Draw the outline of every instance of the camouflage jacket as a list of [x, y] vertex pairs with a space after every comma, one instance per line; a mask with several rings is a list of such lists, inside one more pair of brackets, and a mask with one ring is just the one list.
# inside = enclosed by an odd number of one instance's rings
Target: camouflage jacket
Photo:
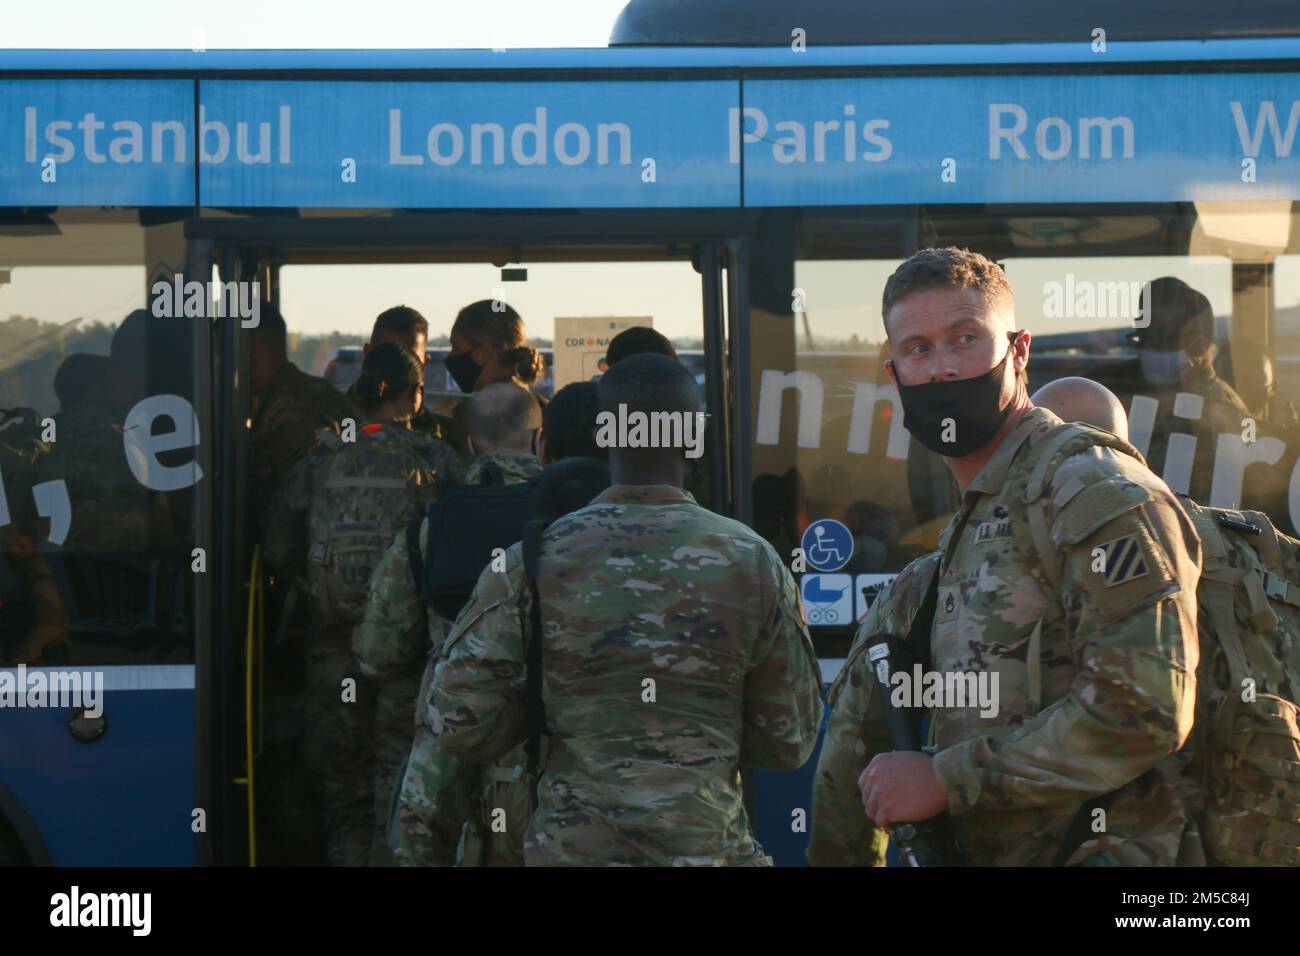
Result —
[[[404, 514], [401, 527], [418, 515], [444, 488], [458, 480], [460, 473], [455, 454], [443, 442], [390, 423], [359, 423], [355, 441], [344, 441], [327, 428], [319, 431], [317, 444], [297, 463], [275, 499], [265, 534], [265, 557], [270, 566], [289, 577], [324, 564], [327, 557], [340, 556], [339, 574], [364, 573], [364, 579], [342, 582], [362, 596], [373, 568], [371, 559], [348, 561], [347, 552], [375, 551], [384, 555], [392, 541], [390, 528], [374, 528], [362, 517], [376, 511], [374, 498], [394, 499], [387, 511]], [[322, 593], [322, 583], [309, 574], [308, 592], [321, 599], [334, 596]], [[382, 482], [401, 483], [383, 488]], [[338, 485], [356, 485], [350, 491]], [[382, 534], [382, 542], [371, 540]]]
[[[523, 760], [522, 752], [507, 753], [494, 767], [485, 767], [440, 754], [433, 737], [423, 723], [427, 694], [449, 625], [437, 613], [427, 613], [412, 573], [405, 533], [392, 543], [372, 575], [364, 616], [353, 634], [353, 652], [364, 675], [387, 683], [416, 672], [424, 663], [424, 672], [413, 712], [416, 731], [399, 797], [397, 861], [403, 865], [452, 865], [456, 860], [456, 850], [465, 818], [478, 817], [482, 809], [475, 802], [484, 776], [496, 777], [501, 768], [513, 768]], [[496, 857], [517, 865], [521, 863], [522, 821], [508, 819], [504, 839], [491, 839], [490, 822], [474, 820]], [[541, 464], [533, 455], [489, 453], [479, 461], [494, 461], [501, 467], [507, 484], [526, 481], [541, 471]], [[428, 518], [421, 520], [417, 538], [422, 555], [429, 553]], [[477, 460], [467, 475], [467, 484], [481, 478], [481, 466]]]
[[[815, 744], [822, 713], [819, 669], [790, 574], [771, 547], [749, 528], [699, 507], [686, 491], [669, 486], [616, 486], [600, 494], [590, 505], [555, 522], [544, 535], [539, 578], [545, 639], [543, 685], [550, 750], [524, 849], [528, 865], [569, 864], [717, 865], [771, 863], [751, 834], [740, 785], [741, 765], [793, 770], [805, 762]], [[507, 552], [505, 573], [486, 570], [450, 635], [429, 696], [428, 725], [445, 750], [488, 761], [524, 741], [527, 595], [518, 543]]]
[[[988, 673], [997, 712], [947, 700], [929, 710], [935, 772], [947, 796], [957, 839], [968, 862], [978, 865], [1044, 865], [1052, 863], [1081, 804], [1116, 790], [1101, 832], [1093, 830], [1067, 861], [1072, 864], [1166, 865], [1197, 859], [1196, 830], [1171, 783], [1171, 754], [1187, 740], [1193, 720], [1198, 656], [1195, 591], [1200, 571], [1200, 547], [1193, 528], [1165, 485], [1135, 460], [1079, 437], [1053, 451], [1042, 440], [1060, 421], [1045, 409], [1033, 409], [1013, 428], [963, 496], [962, 506], [942, 535], [938, 604], [931, 633], [932, 668], [940, 673]], [[861, 726], [884, 713], [858, 662], [837, 691], [832, 739], [858, 734], [860, 769], [889, 742], [886, 735]], [[873, 633], [909, 621], [933, 555], [911, 564], [862, 624], [855, 646]], [[858, 823], [841, 844], [815, 819], [813, 857], [818, 862], [879, 862], [880, 836]], [[1026, 490], [1035, 479], [1043, 482], [1046, 520], [1063, 562], [1064, 578], [1059, 592], [1049, 584], [1033, 542]], [[828, 828], [847, 816], [848, 762], [836, 742], [818, 780]]]
[[[353, 638], [353, 649], [363, 673], [368, 677], [388, 680], [395, 679], [418, 669], [430, 651], [438, 651], [448, 628], [437, 614], [428, 614], [414, 582], [405, 534], [401, 534], [390, 546], [372, 577], [365, 615]], [[540, 473], [542, 466], [536, 456], [526, 453], [504, 451], [487, 453], [475, 460], [465, 475], [465, 485], [481, 482], [483, 466], [490, 461], [501, 467], [507, 485], [527, 481]], [[418, 538], [421, 554], [429, 554], [428, 524], [426, 519], [421, 521]], [[422, 639], [427, 617], [428, 643]]]
[[874, 755], [893, 750], [884, 721], [883, 703], [866, 651], [868, 638], [885, 633], [905, 638], [941, 556], [937, 551], [914, 561], [879, 593], [858, 630], [854, 642], [826, 697], [831, 711], [814, 778], [812, 827], [807, 859], [813, 866], [883, 866], [889, 836], [866, 816], [857, 780]]
[[[358, 416], [348, 399], [326, 380], [302, 372], [291, 362], [287, 362], [274, 375], [265, 393], [260, 397], [253, 417], [251, 439], [251, 464], [255, 501], [261, 501], [265, 510], [289, 475], [293, 466], [314, 444], [318, 431], [323, 428], [338, 434], [343, 419]], [[263, 528], [268, 515], [262, 510]]]

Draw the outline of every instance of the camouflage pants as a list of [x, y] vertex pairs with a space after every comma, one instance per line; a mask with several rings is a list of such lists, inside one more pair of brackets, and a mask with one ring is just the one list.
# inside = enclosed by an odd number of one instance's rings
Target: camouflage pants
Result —
[[374, 800], [373, 809], [374, 833], [370, 861], [375, 865], [392, 865], [395, 861], [386, 839], [387, 823], [395, 793], [401, 782], [402, 765], [411, 749], [414, 730], [412, 713], [419, 684], [418, 674], [384, 683], [379, 688], [376, 702], [373, 731], [374, 775]]

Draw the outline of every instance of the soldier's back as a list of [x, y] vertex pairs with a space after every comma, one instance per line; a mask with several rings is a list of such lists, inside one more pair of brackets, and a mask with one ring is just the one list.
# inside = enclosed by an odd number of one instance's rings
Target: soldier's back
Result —
[[[551, 748], [526, 849], [528, 864], [736, 864], [769, 862], [750, 832], [738, 777], [741, 762], [792, 767], [806, 759], [813, 741], [756, 746], [749, 738], [769, 690], [787, 700], [791, 711], [808, 710], [807, 691], [816, 699], [816, 678], [806, 687], [797, 683], [817, 668], [789, 579], [771, 546], [745, 525], [700, 508], [686, 491], [666, 486], [614, 486], [590, 505], [556, 522], [545, 534], [539, 574], [544, 640], [544, 689]], [[805, 736], [804, 718], [763, 713], [777, 735]], [[766, 670], [780, 643], [792, 645], [795, 665]]]

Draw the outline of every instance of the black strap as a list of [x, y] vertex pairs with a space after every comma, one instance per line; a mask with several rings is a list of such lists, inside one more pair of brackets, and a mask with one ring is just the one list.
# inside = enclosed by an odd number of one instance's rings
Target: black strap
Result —
[[907, 640], [912, 652], [913, 659], [922, 662], [924, 672], [931, 670], [931, 638], [933, 622], [937, 607], [939, 580], [941, 576], [941, 567], [936, 564], [924, 598], [910, 625]]
[[419, 530], [424, 518], [417, 518], [407, 525], [406, 534], [406, 544], [408, 559], [416, 593], [422, 593], [424, 586], [424, 562], [419, 540]]
[[535, 519], [528, 522], [523, 529], [522, 553], [525, 572], [530, 592], [529, 630], [526, 657], [527, 702], [526, 709], [526, 724], [528, 735], [526, 746], [527, 766], [534, 809], [538, 802], [538, 785], [540, 773], [541, 738], [545, 730], [545, 713], [542, 693], [543, 659], [540, 595], [537, 587], [542, 533], [546, 524], [541, 520]]
[[483, 464], [481, 468], [479, 485], [488, 486], [502, 485], [506, 484], [504, 471], [500, 465], [494, 461], [488, 461]]
[[1082, 804], [1072, 820], [1060, 848], [1052, 865], [1056, 867], [1063, 867], [1076, 850], [1090, 837], [1092, 816], [1095, 810], [1100, 809], [1107, 812], [1118, 791], [1111, 791]]

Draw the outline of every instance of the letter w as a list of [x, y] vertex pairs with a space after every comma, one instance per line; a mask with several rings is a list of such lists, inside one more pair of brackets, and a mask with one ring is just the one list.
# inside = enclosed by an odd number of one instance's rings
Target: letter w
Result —
[[1258, 156], [1266, 126], [1270, 128], [1276, 158], [1289, 157], [1300, 116], [1300, 100], [1293, 101], [1285, 134], [1281, 132], [1274, 103], [1270, 100], [1266, 100], [1261, 103], [1257, 117], [1253, 136], [1248, 137], [1244, 112], [1240, 101], [1232, 101], [1230, 105], [1240, 143], [1246, 156], [1253, 157]]

